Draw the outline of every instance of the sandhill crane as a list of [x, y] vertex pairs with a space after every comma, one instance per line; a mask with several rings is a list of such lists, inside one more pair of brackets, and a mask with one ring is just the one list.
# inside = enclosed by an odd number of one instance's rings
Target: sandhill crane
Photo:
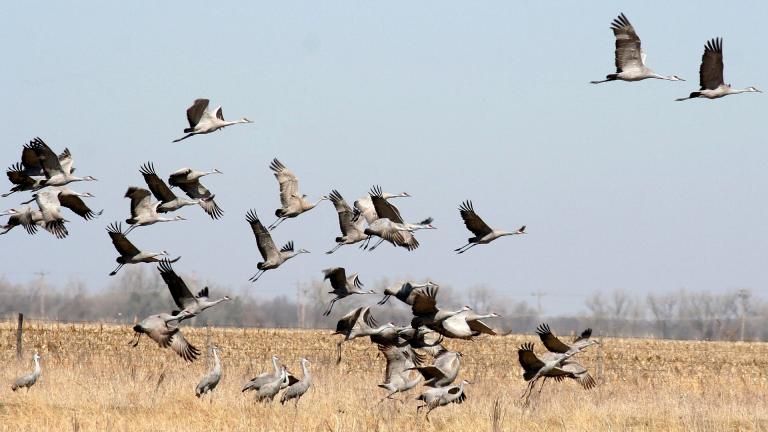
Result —
[[274, 223], [269, 226], [270, 231], [275, 228], [288, 218], [294, 218], [305, 212], [311, 210], [324, 200], [329, 200], [328, 196], [323, 196], [313, 204], [306, 199], [306, 195], [300, 194], [299, 187], [298, 178], [289, 170], [275, 157], [270, 165], [270, 169], [274, 172], [274, 176], [278, 180], [280, 191], [281, 208], [276, 210], [275, 214], [278, 218]]
[[516, 231], [511, 232], [509, 231], [495, 230], [488, 226], [475, 212], [473, 206], [472, 201], [467, 200], [461, 204], [459, 208], [460, 214], [468, 230], [476, 236], [468, 239], [468, 244], [454, 250], [460, 254], [465, 252], [478, 244], [487, 244], [500, 237], [512, 235], [517, 235], [526, 234], [525, 230], [526, 226], [524, 225]]
[[[128, 240], [119, 223], [116, 222], [109, 225], [107, 229], [109, 235], [116, 249], [120, 255], [116, 260], [119, 264], [117, 268], [109, 274], [113, 276], [126, 264], [131, 264], [157, 262], [161, 261], [157, 257], [169, 255], [167, 251], [155, 252], [145, 252], [138, 249]], [[178, 261], [180, 257], [168, 261], [173, 264]]]
[[386, 303], [393, 294], [396, 298], [410, 306], [412, 306], [416, 295], [415, 290], [432, 286], [436, 287], [440, 286], [429, 280], [422, 284], [410, 281], [402, 282], [398, 282], [389, 287], [385, 288], [384, 293], [384, 297], [377, 304], [382, 305]]
[[[0, 213], [0, 216], [10, 215], [10, 216], [5, 225], [0, 225], [3, 230], [0, 234], [1, 235], [5, 234], [15, 227], [20, 225], [26, 230], [28, 234], [34, 234], [37, 232], [37, 228], [40, 227], [47, 230], [45, 224], [41, 211], [35, 210], [28, 206], [24, 206], [20, 209], [10, 209]], [[52, 231], [51, 233], [55, 235]]]
[[370, 237], [364, 233], [366, 220], [362, 218], [353, 219], [354, 212], [337, 190], [333, 190], [329, 195], [329, 199], [333, 204], [337, 212], [342, 236], [335, 239], [337, 244], [333, 249], [326, 252], [326, 254], [331, 254], [337, 250], [342, 246], [346, 244], [353, 244], [367, 239]]
[[355, 295], [375, 294], [374, 290], [362, 291], [361, 289], [364, 285], [360, 280], [357, 272], [347, 277], [344, 267], [336, 267], [323, 270], [324, 280], [329, 280], [333, 289], [329, 294], [335, 294], [336, 296], [330, 303], [327, 310], [323, 313], [324, 317], [329, 315], [335, 302], [348, 296]]
[[465, 306], [458, 310], [454, 311], [440, 310], [437, 306], [437, 295], [439, 291], [439, 286], [429, 286], [424, 288], [420, 288], [413, 291], [413, 303], [411, 308], [414, 316], [411, 323], [411, 327], [416, 328], [423, 326], [434, 328], [445, 320], [455, 315], [471, 310], [469, 306]]
[[72, 175], [72, 170], [73, 162], [68, 150], [65, 150], [66, 157], [63, 161], [55, 154], [47, 144], [38, 138], [37, 138], [25, 146], [34, 151], [42, 166], [46, 179], [41, 181], [35, 190], [48, 186], [63, 186], [72, 182], [83, 181], [96, 181], [97, 179], [91, 176], [79, 177]]
[[392, 345], [378, 345], [379, 351], [384, 355], [386, 362], [385, 382], [377, 385], [389, 392], [379, 403], [387, 399], [391, 399], [397, 393], [403, 393], [415, 387], [422, 379], [421, 375], [416, 374], [415, 378], [411, 379], [411, 371], [416, 365], [416, 361], [413, 354], [415, 354], [409, 346], [399, 347]]
[[16, 163], [7, 169], [6, 173], [10, 182], [15, 185], [13, 186], [8, 193], [4, 193], [0, 196], [5, 197], [12, 195], [14, 193], [24, 191], [32, 191], [40, 188], [44, 178], [38, 177], [33, 177], [26, 173], [24, 168], [21, 163]]
[[256, 239], [258, 248], [264, 260], [265, 261], [257, 263], [258, 272], [248, 280], [255, 282], [268, 270], [277, 268], [289, 259], [303, 253], [309, 253], [309, 250], [301, 249], [294, 251], [293, 241], [289, 241], [279, 251], [276, 247], [269, 232], [263, 225], [256, 214], [255, 210], [250, 210], [246, 216], [246, 220], [250, 225]]
[[69, 221], [65, 219], [60, 212], [61, 203], [59, 200], [59, 191], [54, 189], [40, 191], [32, 195], [33, 199], [37, 204], [42, 216], [45, 229], [54, 234], [57, 238], [62, 239], [68, 236], [68, 232], [64, 224]]
[[463, 379], [458, 385], [443, 387], [430, 388], [420, 395], [417, 399], [423, 401], [425, 404], [417, 407], [417, 412], [426, 407], [428, 410], [426, 416], [427, 420], [431, 411], [438, 407], [447, 405], [451, 403], [461, 404], [466, 398], [466, 394], [463, 388], [471, 382]]
[[580, 352], [592, 345], [599, 345], [599, 342], [591, 338], [592, 329], [590, 328], [585, 329], [580, 335], [575, 338], [571, 344], [566, 343], [557, 337], [552, 333], [548, 324], [542, 324], [537, 327], [536, 332], [547, 350], [553, 353], [565, 354], [573, 351], [576, 352]]
[[189, 128], [184, 129], [185, 136], [174, 140], [173, 142], [178, 142], [198, 134], [207, 134], [231, 125], [243, 123], [252, 123], [252, 121], [244, 117], [234, 121], [228, 121], [224, 120], [223, 113], [221, 106], [217, 107], [213, 115], [207, 110], [209, 103], [209, 99], [196, 99], [186, 112]]
[[460, 352], [449, 351], [443, 348], [439, 350], [435, 357], [432, 365], [413, 367], [413, 369], [418, 371], [425, 379], [424, 385], [430, 387], [445, 387], [451, 384], [457, 378], [461, 365], [461, 359], [464, 355]]
[[641, 42], [632, 25], [622, 12], [617, 18], [612, 21], [611, 28], [616, 38], [615, 47], [615, 57], [616, 73], [607, 75], [605, 80], [591, 81], [592, 84], [597, 84], [605, 82], [617, 80], [626, 81], [638, 81], [650, 78], [673, 81], [685, 81], [676, 75], [667, 76], [661, 75], [656, 73], [645, 65], [646, 55], [644, 51], [641, 47]]
[[203, 288], [197, 295], [193, 295], [185, 283], [175, 272], [172, 267], [171, 262], [163, 258], [157, 266], [162, 278], [168, 287], [175, 303], [179, 309], [184, 319], [195, 317], [205, 310], [218, 304], [230, 300], [228, 295], [216, 300], [208, 299], [208, 287]]
[[436, 325], [430, 327], [442, 335], [449, 338], [470, 339], [481, 334], [496, 335], [496, 332], [488, 326], [481, 319], [501, 317], [496, 313], [484, 314], [486, 315], [477, 314], [471, 310], [467, 310], [456, 314]]
[[274, 398], [280, 390], [288, 385], [288, 374], [285, 365], [282, 365], [281, 367], [279, 376], [261, 386], [257, 391], [256, 400], [266, 403], [267, 402], [272, 402]]
[[337, 363], [341, 362], [341, 345], [346, 341], [354, 339], [358, 337], [373, 336], [380, 334], [389, 329], [395, 328], [394, 323], [387, 323], [379, 327], [371, 315], [370, 307], [364, 306], [354, 309], [345, 315], [338, 321], [334, 335], [339, 334], [345, 336], [337, 345]]
[[579, 351], [570, 351], [564, 354], [551, 355], [540, 357], [535, 354], [533, 344], [528, 342], [520, 346], [518, 350], [518, 356], [519, 362], [524, 370], [523, 378], [529, 383], [521, 398], [524, 398], [526, 405], [537, 380], [542, 377], [552, 377], [558, 380], [565, 378], [575, 379], [585, 389], [590, 389], [596, 386], [596, 383], [583, 366], [568, 359]]
[[[411, 251], [417, 248], [420, 245], [411, 232], [419, 228], [432, 229], [430, 217], [419, 224], [406, 224], [403, 219], [398, 209], [384, 198], [382, 190], [380, 186], [373, 186], [369, 194], [371, 198], [377, 217], [364, 231], [365, 234], [380, 237], [380, 240], [373, 246], [369, 248], [370, 252], [374, 250], [385, 240], [396, 246], [401, 246]], [[363, 244], [366, 248], [370, 240], [369, 240]]]
[[[243, 387], [241, 391], [243, 392], [253, 390], [259, 390], [264, 385], [273, 381], [279, 377], [281, 373], [281, 369], [278, 363], [280, 357], [273, 355], [271, 359], [274, 369], [274, 373], [265, 372], [249, 380]], [[296, 381], [294, 376], [291, 381], [292, 375], [289, 374], [289, 382], [284, 384], [283, 388], [288, 386], [291, 383]]]
[[[355, 216], [354, 220], [358, 220], [361, 215], [369, 225], [378, 218], [370, 194], [360, 198], [353, 203], [354, 207], [357, 212]], [[410, 193], [404, 192], [397, 194], [393, 194], [385, 192], [382, 192], [381, 196], [386, 200], [402, 197], [411, 197]]]
[[65, 207], [72, 211], [79, 216], [86, 220], [91, 220], [96, 218], [102, 214], [103, 210], [95, 212], [86, 205], [82, 198], [89, 198], [95, 196], [90, 193], [79, 193], [65, 187], [52, 187], [45, 191], [35, 193], [32, 200], [22, 203], [27, 204], [37, 200], [39, 194], [47, 194], [51, 195], [40, 198], [43, 204], [47, 209], [47, 213], [43, 212], [44, 216], [49, 215], [50, 218], [56, 219], [56, 215], [60, 207]]
[[[24, 146], [22, 150], [21, 161], [19, 165], [23, 174], [32, 177], [46, 176], [41, 159], [39, 158], [34, 150], [28, 146]], [[73, 173], [75, 170], [69, 149], [65, 148], [63, 152], [58, 155], [59, 164]], [[29, 142], [30, 144], [43, 141], [38, 137], [37, 137]]]
[[294, 383], [289, 385], [282, 395], [280, 401], [281, 405], [292, 399], [295, 401], [295, 406], [297, 406], [300, 398], [306, 393], [311, 386], [312, 382], [312, 377], [308, 367], [311, 363], [305, 358], [301, 358], [300, 363], [302, 368], [303, 374], [302, 378]]
[[140, 187], [130, 186], [123, 197], [131, 199], [130, 205], [131, 217], [125, 220], [127, 224], [131, 225], [125, 234], [130, 233], [136, 226], [148, 226], [160, 222], [165, 222], [180, 221], [187, 220], [182, 216], [178, 215], [170, 218], [162, 216], [156, 211], [161, 201], [151, 202], [151, 194], [149, 190]]
[[[398, 338], [396, 344], [401, 347], [406, 344], [416, 349], [420, 349], [427, 352], [432, 356], [436, 356], [445, 349], [441, 345], [444, 339], [442, 335], [424, 326], [415, 328], [409, 326], [397, 330], [397, 334]], [[370, 338], [375, 342], [373, 336]]]
[[26, 388], [28, 392], [30, 388], [36, 383], [39, 378], [41, 374], [41, 367], [39, 362], [40, 358], [41, 358], [37, 352], [33, 356], [34, 366], [34, 370], [30, 373], [17, 378], [11, 386], [11, 390], [15, 392], [17, 390], [21, 388]]
[[196, 199], [192, 200], [177, 197], [163, 180], [158, 176], [152, 163], [148, 162], [140, 167], [140, 171], [149, 189], [155, 197], [160, 202], [156, 212], [163, 213], [175, 211], [185, 206], [202, 204], [203, 199]]
[[220, 350], [217, 345], [212, 345], [211, 350], [213, 357], [213, 368], [201, 380], [196, 387], [195, 391], [196, 397], [200, 398], [207, 393], [212, 392], [216, 387], [220, 381], [222, 374], [222, 369], [218, 351]]
[[700, 90], [692, 93], [687, 97], [679, 98], [675, 101], [682, 101], [695, 98], [717, 99], [728, 95], [751, 92], [763, 92], [753, 86], [742, 89], [733, 89], [730, 84], [725, 84], [723, 76], [723, 57], [722, 38], [715, 38], [710, 40], [706, 43], [699, 71], [700, 79]]
[[168, 182], [171, 187], [178, 187], [183, 190], [188, 197], [198, 201], [199, 204], [212, 219], [218, 219], [223, 215], [223, 211], [214, 200], [214, 196], [200, 181], [201, 177], [212, 174], [224, 174], [216, 168], [211, 171], [196, 171], [189, 168], [183, 168], [176, 171], [169, 176]]
[[[135, 339], [131, 344], [136, 347], [142, 334], [145, 334], [163, 348], [169, 348], [188, 362], [192, 362], [197, 359], [200, 353], [198, 349], [186, 340], [178, 327], [178, 321], [186, 318], [182, 314], [172, 315], [165, 313], [150, 315], [132, 328], [136, 334]], [[177, 324], [170, 324], [175, 321]]]

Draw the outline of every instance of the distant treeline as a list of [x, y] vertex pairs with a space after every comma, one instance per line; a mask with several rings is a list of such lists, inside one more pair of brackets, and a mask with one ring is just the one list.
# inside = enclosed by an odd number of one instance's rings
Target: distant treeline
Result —
[[[661, 295], [653, 294], [641, 296], [618, 290], [608, 293], [595, 293], [586, 300], [584, 306], [587, 312], [571, 317], [541, 316], [526, 301], [511, 301], [502, 297], [486, 286], [478, 286], [460, 291], [441, 285], [440, 302], [442, 307], [453, 308], [466, 304], [481, 313], [493, 311], [503, 316], [488, 323], [503, 333], [531, 333], [540, 322], [547, 322], [561, 334], [570, 334], [592, 326], [596, 335], [610, 336], [713, 340], [768, 340], [768, 326], [763, 325], [768, 317], [768, 304], [744, 289], [722, 294], [682, 290]], [[81, 282], [72, 282], [60, 287], [52, 287], [42, 279], [24, 284], [14, 284], [0, 278], [0, 318], [11, 319], [21, 311], [29, 318], [62, 321], [104, 321], [130, 324], [148, 315], [171, 310], [172, 300], [165, 285], [157, 272], [149, 272], [140, 267], [128, 269], [103, 290], [92, 292]], [[332, 328], [339, 316], [362, 303], [371, 305], [380, 299], [381, 295], [361, 296], [345, 299], [337, 304], [330, 319], [321, 316], [331, 297], [327, 292], [329, 287], [318, 280], [296, 286], [291, 295], [283, 295], [267, 299], [259, 298], [246, 291], [236, 294], [228, 287], [198, 283], [193, 277], [185, 276], [193, 293], [206, 285], [214, 298], [227, 294], [234, 300], [210, 309], [190, 323], [199, 326]], [[374, 317], [381, 323], [391, 321], [405, 326], [411, 319], [410, 310], [393, 297], [386, 305], [375, 307]], [[397, 281], [382, 280], [377, 283], [367, 285], [380, 292]]]

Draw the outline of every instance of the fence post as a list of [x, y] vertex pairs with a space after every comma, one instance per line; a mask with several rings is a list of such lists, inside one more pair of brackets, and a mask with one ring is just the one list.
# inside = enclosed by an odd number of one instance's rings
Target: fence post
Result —
[[22, 356], [22, 348], [23, 326], [23, 313], [18, 313], [18, 321], [16, 337], [16, 348], [17, 360], [21, 360]]

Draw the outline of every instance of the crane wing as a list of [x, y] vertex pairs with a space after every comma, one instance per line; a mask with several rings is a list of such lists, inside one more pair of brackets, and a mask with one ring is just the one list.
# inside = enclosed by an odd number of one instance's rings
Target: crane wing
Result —
[[68, 208], [76, 214], [86, 220], [91, 220], [101, 215], [103, 211], [95, 212], [91, 210], [79, 196], [67, 193], [59, 193], [59, 199], [61, 206]]
[[700, 84], [701, 90], [709, 89], [714, 90], [724, 83], [723, 72], [724, 66], [723, 61], [722, 42], [722, 38], [716, 38], [709, 40], [706, 44], [700, 68]]
[[171, 186], [178, 186], [188, 181], [187, 179], [188, 175], [192, 172], [192, 168], [182, 168], [174, 172], [169, 175], [168, 184]]
[[200, 352], [197, 348], [188, 342], [180, 331], [177, 328], [170, 338], [169, 343], [171, 349], [185, 360], [185, 361], [192, 362], [197, 359]]
[[52, 176], [64, 174], [64, 172], [57, 156], [47, 144], [38, 137], [25, 146], [34, 151], [41, 164], [46, 177], [51, 178]]
[[186, 113], [190, 128], [194, 128], [199, 122], [203, 114], [208, 107], [209, 103], [209, 99], [196, 99], [191, 106], [187, 109]]
[[565, 372], [572, 374], [573, 378], [585, 389], [589, 389], [593, 388], [597, 386], [597, 384], [586, 368], [580, 364], [574, 361], [567, 360], [558, 368]]
[[522, 344], [518, 350], [519, 363], [525, 372], [524, 377], [526, 381], [530, 380], [539, 370], [545, 366], [545, 365], [534, 352], [532, 343], [529, 342]]
[[571, 347], [563, 342], [552, 333], [548, 324], [542, 324], [537, 327], [536, 332], [539, 336], [542, 342], [545, 346], [550, 352], [561, 353], [565, 353], [570, 350]]
[[579, 335], [575, 338], [574, 338], [573, 342], [579, 342], [583, 340], [586, 340], [590, 338], [592, 334], [592, 330], [591, 328], [587, 328]]
[[176, 305], [182, 309], [196, 303], [195, 298], [183, 280], [175, 273], [169, 260], [163, 258], [158, 265], [158, 269], [162, 278], [168, 287]]
[[148, 162], [140, 167], [140, 171], [149, 189], [155, 197], [155, 198], [164, 203], [172, 201], [177, 198], [177, 197], [168, 186], [157, 174], [152, 162]]
[[618, 73], [632, 69], [640, 69], [644, 66], [641, 42], [632, 25], [622, 12], [617, 18], [612, 21], [611, 28], [616, 38], [615, 47], [615, 65]]
[[220, 106], [216, 108], [215, 113], [215, 117], [223, 121], [224, 119], [222, 108], [221, 106]]
[[496, 335], [497, 333], [491, 328], [480, 320], [471, 320], [466, 322], [470, 329], [474, 332], [483, 334]]
[[203, 184], [198, 181], [188, 183], [183, 183], [178, 186], [180, 188], [185, 192], [187, 196], [193, 199], [200, 199], [200, 205], [209, 216], [213, 219], [218, 219], [223, 216], [223, 211], [214, 200], [214, 196]]
[[351, 208], [337, 190], [333, 190], [329, 195], [330, 200], [333, 204], [337, 212], [340, 229], [343, 235], [347, 235], [355, 230], [355, 225], [352, 220], [353, 216], [353, 211]]
[[130, 204], [132, 217], [135, 218], [142, 214], [152, 213], [151, 196], [149, 190], [133, 186], [128, 188], [124, 196], [124, 197], [132, 199]]
[[296, 200], [300, 199], [298, 180], [296, 176], [290, 171], [276, 158], [274, 158], [270, 165], [270, 169], [274, 171], [274, 174], [279, 183], [281, 204], [283, 208], [289, 208]]
[[376, 213], [378, 218], [385, 218], [396, 223], [404, 223], [403, 219], [398, 209], [384, 198], [382, 190], [380, 186], [373, 186], [369, 194]]
[[336, 267], [323, 270], [324, 278], [330, 280], [331, 286], [336, 290], [347, 290], [346, 281], [347, 281], [345, 268], [341, 267]]
[[125, 236], [122, 231], [120, 223], [111, 223], [107, 229], [108, 233], [117, 251], [123, 256], [134, 256], [139, 254], [140, 252]]
[[65, 173], [70, 174], [74, 172], [73, 163], [73, 159], [70, 150], [66, 147], [63, 152], [57, 156], [62, 169]]
[[278, 255], [278, 251], [269, 232], [259, 220], [255, 210], [250, 210], [247, 214], [246, 219], [250, 225], [256, 239], [258, 248], [264, 260], [272, 260], [276, 259]]
[[35, 185], [36, 181], [26, 173], [22, 165], [18, 162], [13, 165], [7, 169], [6, 173], [10, 181], [15, 185], [23, 186], [21, 188], [31, 187]]
[[436, 306], [436, 298], [439, 290], [439, 286], [428, 286], [416, 288], [412, 291], [413, 300], [412, 307], [412, 313], [415, 315], [427, 315], [436, 313], [438, 310]]
[[44, 173], [41, 163], [33, 149], [27, 146], [24, 146], [22, 152], [21, 163], [25, 172], [30, 175], [38, 175], [42, 176]]
[[468, 200], [460, 204], [459, 210], [462, 218], [467, 229], [473, 233], [476, 237], [481, 238], [492, 232], [492, 228], [490, 227], [475, 213], [472, 201]]

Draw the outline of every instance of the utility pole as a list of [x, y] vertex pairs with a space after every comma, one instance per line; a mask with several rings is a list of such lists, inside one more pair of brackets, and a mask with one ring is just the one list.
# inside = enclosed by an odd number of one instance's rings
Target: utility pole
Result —
[[46, 319], [45, 308], [45, 279], [49, 272], [45, 271], [39, 271], [34, 273], [38, 278], [38, 285], [37, 289], [40, 302], [40, 318]]
[[741, 314], [740, 335], [740, 339], [743, 343], [745, 334], [746, 311], [749, 294], [748, 290], [744, 289], [740, 289], [737, 294], [741, 301]]
[[542, 303], [541, 301], [542, 297], [546, 296], [548, 294], [545, 292], [543, 292], [539, 289], [538, 289], [530, 294], [533, 296], [537, 298], [537, 309], [539, 317], [543, 316], [543, 312]]

